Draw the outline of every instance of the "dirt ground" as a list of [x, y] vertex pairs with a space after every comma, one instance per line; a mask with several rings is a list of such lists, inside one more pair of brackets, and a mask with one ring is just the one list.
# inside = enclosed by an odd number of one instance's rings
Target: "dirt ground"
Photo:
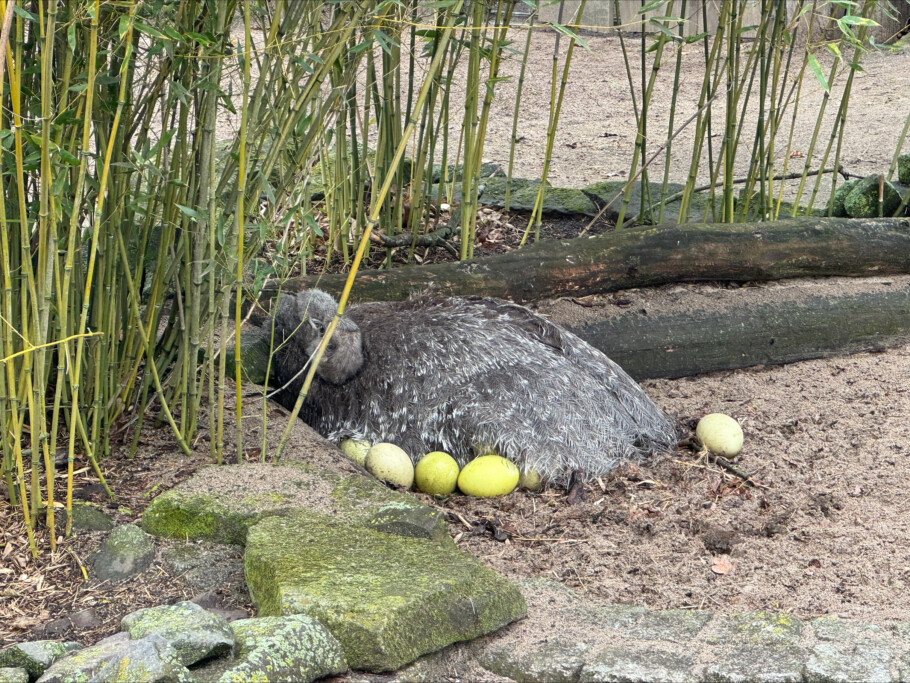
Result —
[[[508, 576], [544, 576], [605, 600], [663, 608], [701, 608], [724, 612], [770, 608], [801, 616], [836, 615], [884, 623], [907, 617], [910, 562], [905, 498], [910, 474], [910, 395], [910, 346], [891, 351], [644, 383], [644, 388], [660, 406], [688, 426], [697, 416], [716, 411], [728, 413], [741, 422], [747, 439], [737, 466], [752, 477], [753, 487], [683, 447], [652, 468], [625, 467], [588, 488], [583, 503], [571, 505], [563, 492], [517, 493], [495, 501], [453, 496], [442, 504], [459, 544]], [[43, 546], [39, 561], [29, 561], [24, 527], [0, 495], [0, 643], [40, 636], [39, 627], [60, 616], [92, 608], [97, 618], [90, 627], [59, 632], [89, 643], [119, 628], [119, 617], [131, 610], [193, 596], [193, 589], [165, 573], [160, 559], [132, 585], [109, 586], [87, 578], [83, 568], [103, 535], [89, 534], [62, 541], [54, 554]], [[552, 183], [571, 187], [624, 176], [634, 137], [634, 122], [616, 38], [587, 38], [591, 51], [577, 50], [550, 175]], [[856, 174], [887, 171], [910, 101], [910, 53], [869, 54], [855, 84], [842, 164]], [[148, 428], [135, 460], [125, 458], [131, 431], [103, 467], [119, 499], [109, 503], [84, 462], [78, 463], [77, 497], [106, 506], [118, 523], [136, 521], [151, 498], [187, 477], [208, 458], [207, 432], [200, 433], [192, 459], [181, 456], [166, 429]], [[535, 35], [514, 173], [533, 178], [539, 173], [545, 132], [552, 35]], [[485, 158], [498, 163], [507, 162], [512, 98], [507, 93], [494, 104]], [[806, 151], [822, 91], [808, 80], [792, 150]], [[691, 115], [699, 85], [691, 71], [683, 76], [681, 118]], [[221, 606], [249, 610], [248, 596], [228, 586], [218, 597]], [[246, 457], [258, 459], [257, 417], [250, 418]], [[681, 151], [671, 163], [671, 180], [681, 182], [688, 162]], [[281, 431], [282, 411], [268, 410], [267, 429]], [[667, 102], [669, 80], [657, 84], [657, 100]], [[551, 235], [568, 236], [567, 226], [554, 224]], [[505, 72], [517, 74], [517, 60], [508, 60]], [[676, 148], [686, 149], [684, 132]]]
[[[617, 36], [584, 36], [588, 49], [575, 48], [548, 177], [553, 186], [581, 187], [594, 182], [627, 178], [637, 133], [635, 112]], [[910, 49], [896, 52], [878, 51], [866, 53], [852, 85], [840, 164], [851, 174], [887, 173], [910, 106]], [[553, 30], [535, 30], [520, 108], [515, 157], [514, 176], [537, 179], [542, 171], [546, 141], [553, 62]], [[776, 142], [775, 172], [781, 172], [789, 155], [788, 172], [801, 171], [809, 150], [816, 119], [826, 93], [807, 70], [797, 107], [794, 93]], [[497, 85], [499, 96], [493, 101], [483, 158], [507, 166], [514, 107], [522, 56], [509, 54], [503, 61], [501, 75], [510, 79]], [[675, 53], [666, 53], [656, 79], [649, 111], [648, 157], [666, 142], [669, 132], [670, 103], [674, 87]], [[684, 46], [674, 131], [698, 111], [704, 61], [701, 44]], [[669, 180], [684, 184], [692, 157], [694, 122], [682, 130], [672, 143]], [[844, 88], [847, 71], [843, 71], [833, 82], [810, 168], [819, 167]], [[736, 156], [735, 175], [742, 178], [748, 169], [757, 117], [757, 89], [744, 118], [743, 140]], [[724, 97], [717, 98], [712, 106], [714, 154], [720, 146], [725, 110]], [[641, 69], [638, 60], [638, 37], [628, 37], [632, 76], [640, 104]], [[662, 180], [665, 157], [659, 156], [649, 170], [652, 182]], [[831, 65], [831, 55], [823, 48], [813, 51], [827, 75]], [[699, 184], [707, 182], [707, 153], [705, 149], [697, 178]], [[791, 196], [799, 181], [786, 181], [785, 198]], [[788, 137], [794, 108], [796, 112], [792, 141], [788, 147]], [[568, 42], [564, 38], [561, 45], [560, 74]], [[822, 183], [820, 197], [827, 197], [828, 180]], [[511, 36], [523, 45], [524, 33]], [[833, 151], [827, 165], [833, 165]]]

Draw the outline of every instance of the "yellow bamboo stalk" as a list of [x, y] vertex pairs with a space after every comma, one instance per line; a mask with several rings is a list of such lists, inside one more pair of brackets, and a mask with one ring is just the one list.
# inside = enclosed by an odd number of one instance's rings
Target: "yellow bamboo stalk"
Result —
[[243, 284], [245, 221], [245, 200], [247, 180], [246, 161], [246, 149], [249, 106], [250, 74], [252, 51], [250, 20], [250, 0], [245, 0], [243, 5], [244, 27], [244, 50], [243, 87], [241, 117], [238, 171], [239, 178], [238, 185], [236, 217], [237, 245], [235, 295], [235, 327], [234, 334], [236, 414], [236, 433], [237, 463], [243, 462], [242, 392], [241, 387], [242, 373], [241, 340]]

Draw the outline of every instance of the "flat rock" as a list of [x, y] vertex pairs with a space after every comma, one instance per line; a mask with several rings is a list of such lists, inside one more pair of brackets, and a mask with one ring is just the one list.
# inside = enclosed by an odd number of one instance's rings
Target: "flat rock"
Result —
[[341, 644], [351, 668], [373, 671], [393, 671], [421, 656], [458, 641], [469, 640], [491, 632], [525, 615], [526, 603], [517, 587], [450, 543], [437, 543], [426, 539], [389, 535], [362, 526], [348, 525], [337, 518], [300, 511], [288, 517], [268, 517], [249, 530], [245, 558], [247, 584], [260, 616], [306, 613], [323, 623]]
[[94, 608], [88, 608], [70, 614], [68, 618], [74, 629], [87, 630], [96, 628], [100, 626], [102, 622], [101, 618]]
[[832, 642], [819, 643], [810, 650], [805, 670], [805, 682], [810, 683], [849, 683], [853, 681], [863, 681], [867, 683], [887, 683], [891, 682], [890, 667], [892, 656], [891, 648], [885, 644], [866, 641], [859, 644], [836, 644]]
[[73, 532], [104, 531], [109, 531], [114, 528], [114, 523], [110, 515], [109, 515], [94, 505], [87, 503], [74, 503], [71, 514], [72, 517], [71, 524]]
[[704, 680], [710, 683], [800, 683], [803, 679], [803, 673], [806, 656], [805, 651], [800, 647], [770, 643], [759, 645], [748, 645], [724, 650], [718, 653], [717, 660], [705, 669]]
[[[885, 630], [878, 626], [873, 624], [858, 622], [832, 617], [821, 617], [809, 621], [809, 625], [813, 630], [818, 641], [833, 641], [842, 642], [850, 640], [873, 639], [881, 640], [886, 634]], [[906, 637], [910, 636], [910, 632], [901, 635], [898, 630], [899, 635]], [[898, 627], [894, 627], [896, 632]]]
[[62, 643], [50, 640], [43, 640], [19, 643], [12, 645], [0, 651], [0, 668], [18, 668], [25, 669], [30, 677], [35, 678], [42, 675], [54, 662], [64, 656], [81, 648], [81, 643], [69, 642]]
[[161, 636], [153, 634], [139, 640], [118, 640], [85, 648], [58, 660], [38, 679], [38, 683], [82, 683], [89, 680], [95, 683], [135, 683], [139, 681], [146, 683], [191, 683], [193, 679], [190, 673], [181, 663], [177, 654]]
[[584, 666], [577, 680], [581, 683], [650, 683], [654, 681], [661, 681], [665, 683], [695, 683], [697, 679], [691, 672], [694, 661], [686, 656], [654, 649], [634, 650], [627, 648], [608, 648], [601, 651]]
[[692, 610], [675, 610], [655, 611], [649, 610], [633, 624], [620, 629], [623, 636], [632, 639], [651, 641], [661, 641], [681, 643], [689, 643], [697, 637], [712, 617], [712, 613], [704, 611]]
[[708, 637], [708, 642], [735, 643], [746, 645], [798, 645], [803, 631], [803, 623], [800, 619], [784, 613], [762, 612], [750, 612], [719, 617], [717, 629]]
[[511, 648], [493, 649], [482, 653], [478, 661], [487, 670], [522, 683], [573, 683], [578, 680], [590, 647], [586, 643], [566, 640], [557, 637], [527, 651], [519, 652]]
[[[198, 593], [221, 593], [226, 591], [235, 594], [244, 594], [246, 590], [243, 575], [242, 551], [239, 547], [198, 541], [189, 543], [178, 543], [163, 552], [165, 565], [173, 574], [182, 578], [192, 590]], [[207, 608], [211, 605], [200, 605]]]
[[279, 465], [252, 463], [239, 465], [202, 467], [190, 479], [156, 498], [143, 514], [142, 525], [149, 533], [172, 538], [213, 541], [217, 543], [243, 545], [250, 527], [266, 517], [288, 515], [299, 509], [310, 509], [324, 514], [337, 515], [350, 524], [371, 523], [385, 532], [440, 540], [447, 537], [445, 521], [440, 514], [408, 495], [392, 491], [376, 480], [362, 475], [353, 475], [342, 479], [336, 474], [311, 468], [305, 464]]
[[137, 640], [152, 634], [162, 636], [174, 650], [184, 666], [188, 666], [205, 659], [229, 653], [234, 644], [233, 631], [225, 619], [208, 611], [193, 602], [179, 602], [173, 605], [142, 609], [127, 615], [121, 620], [121, 628], [130, 634], [131, 639]]
[[114, 529], [103, 542], [100, 549], [92, 556], [91, 561], [95, 575], [102, 580], [118, 581], [142, 572], [149, 567], [154, 557], [155, 549], [151, 540], [147, 534], [138, 527], [133, 525], [123, 525]]
[[240, 683], [246, 681], [265, 683], [292, 681], [305, 683], [325, 676], [339, 674], [348, 669], [341, 646], [328, 630], [317, 621], [304, 614], [283, 617], [267, 617], [235, 621], [231, 625], [236, 641], [235, 656], [232, 660], [219, 660], [193, 672], [198, 681], [216, 681], [220, 683]]

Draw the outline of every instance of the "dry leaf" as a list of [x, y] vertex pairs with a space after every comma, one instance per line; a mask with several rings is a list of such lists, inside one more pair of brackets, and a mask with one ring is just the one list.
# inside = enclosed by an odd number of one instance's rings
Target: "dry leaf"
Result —
[[729, 555], [724, 554], [713, 558], [711, 569], [715, 574], [722, 575], [726, 575], [734, 570], [734, 565], [730, 559]]

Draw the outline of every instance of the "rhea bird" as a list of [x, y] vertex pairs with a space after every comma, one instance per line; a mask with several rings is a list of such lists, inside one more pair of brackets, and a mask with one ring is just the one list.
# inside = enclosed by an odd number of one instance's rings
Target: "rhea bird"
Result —
[[[477, 455], [494, 452], [516, 463], [522, 471], [535, 469], [545, 481], [566, 486], [577, 473], [588, 479], [603, 475], [622, 462], [645, 463], [677, 443], [676, 424], [656, 406], [632, 378], [604, 354], [570, 332], [522, 306], [491, 298], [471, 297], [442, 298], [423, 295], [400, 302], [377, 302], [354, 305], [343, 315], [321, 359], [299, 417], [331, 441], [349, 437], [397, 444], [416, 462], [427, 452], [440, 450], [451, 454], [461, 466]], [[295, 403], [306, 374], [302, 371], [311, 359], [338, 307], [330, 294], [314, 289], [280, 297], [273, 317], [275, 353], [272, 379], [278, 402], [291, 409]]]

